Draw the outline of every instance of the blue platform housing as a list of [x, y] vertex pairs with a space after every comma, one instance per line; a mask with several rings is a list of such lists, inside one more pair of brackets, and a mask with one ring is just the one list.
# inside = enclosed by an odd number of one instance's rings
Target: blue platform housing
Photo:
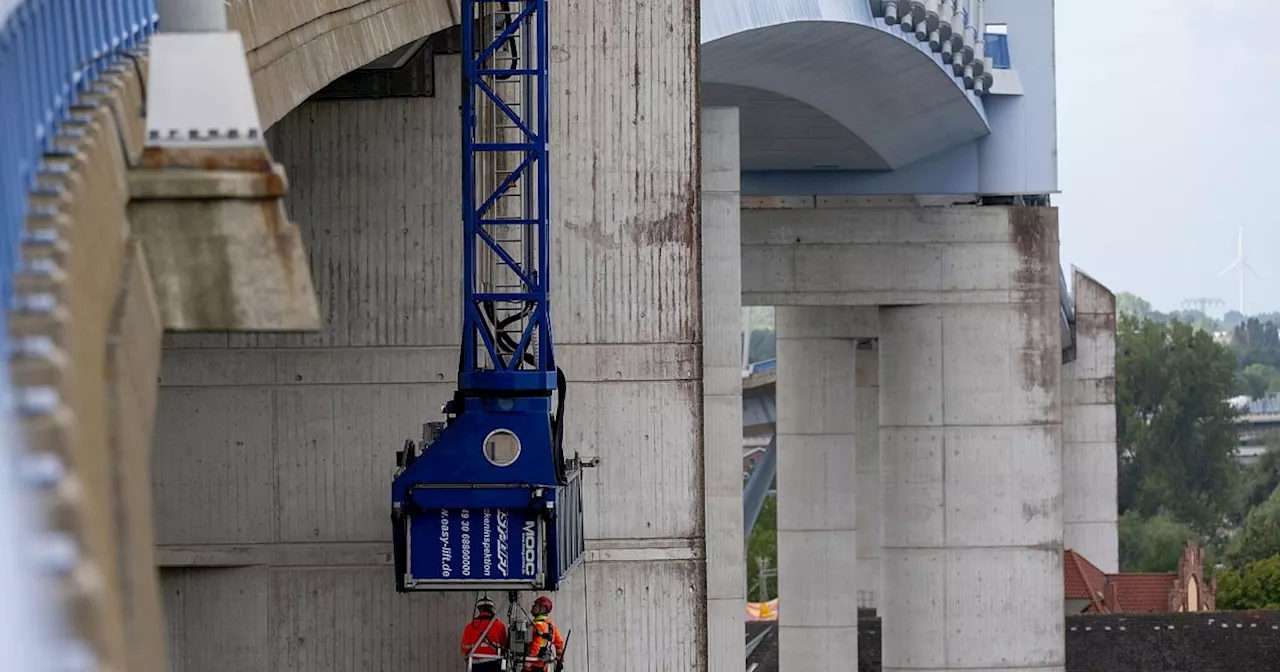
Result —
[[[567, 466], [554, 442], [549, 398], [461, 398], [462, 410], [421, 454], [411, 458], [393, 482], [393, 512], [398, 590], [471, 590], [487, 588], [556, 590], [561, 580], [581, 561], [584, 548], [580, 469], [574, 461]], [[506, 430], [520, 439], [520, 451], [512, 463], [501, 467], [487, 460], [483, 448], [489, 436]]]
[[[506, 589], [555, 591], [585, 552], [579, 460], [565, 458], [561, 440], [566, 379], [555, 363], [550, 317], [549, 178], [547, 167], [549, 34], [545, 1], [464, 0], [461, 31], [464, 74], [462, 168], [464, 247], [463, 326], [458, 392], [445, 409], [446, 422], [429, 425], [421, 445], [406, 444], [392, 488], [392, 518], [397, 590], [406, 591]], [[482, 122], [479, 107], [490, 115]]]

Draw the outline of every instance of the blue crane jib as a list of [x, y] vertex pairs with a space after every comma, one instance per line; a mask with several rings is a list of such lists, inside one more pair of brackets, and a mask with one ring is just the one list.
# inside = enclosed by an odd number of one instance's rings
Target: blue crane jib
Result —
[[462, 0], [461, 57], [464, 78], [462, 104], [463, 327], [458, 390], [444, 409], [445, 421], [426, 424], [421, 445], [409, 440], [398, 454], [391, 499], [397, 590], [556, 590], [561, 580], [581, 561], [584, 551], [581, 481], [582, 460], [565, 457], [563, 447], [565, 377], [555, 363], [551, 330], [549, 269], [548, 80], [549, 41], [546, 1]]

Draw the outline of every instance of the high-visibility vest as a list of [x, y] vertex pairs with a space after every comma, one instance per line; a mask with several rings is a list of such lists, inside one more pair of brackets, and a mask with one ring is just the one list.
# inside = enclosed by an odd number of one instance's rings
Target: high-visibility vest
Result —
[[482, 655], [500, 655], [500, 649], [506, 647], [507, 633], [504, 624], [496, 618], [482, 616], [474, 619], [467, 625], [462, 636], [461, 647], [463, 655], [477, 654]]
[[[529, 657], [537, 657], [545, 646], [553, 646], [557, 657], [563, 656], [563, 650], [564, 642], [560, 635], [557, 626], [548, 618], [544, 616], [535, 618], [532, 624], [534, 633], [534, 637], [529, 652]], [[527, 664], [525, 669], [545, 669], [546, 665], [542, 660]]]

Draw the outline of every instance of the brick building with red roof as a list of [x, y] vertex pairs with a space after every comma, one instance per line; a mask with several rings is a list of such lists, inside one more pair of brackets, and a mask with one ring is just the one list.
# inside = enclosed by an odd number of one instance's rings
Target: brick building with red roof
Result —
[[1215, 609], [1216, 580], [1204, 581], [1204, 550], [1191, 542], [1185, 542], [1177, 571], [1169, 573], [1128, 573], [1106, 574], [1074, 550], [1069, 549], [1064, 552], [1064, 581], [1066, 608], [1068, 614], [1149, 613], [1203, 611], [1211, 611]]

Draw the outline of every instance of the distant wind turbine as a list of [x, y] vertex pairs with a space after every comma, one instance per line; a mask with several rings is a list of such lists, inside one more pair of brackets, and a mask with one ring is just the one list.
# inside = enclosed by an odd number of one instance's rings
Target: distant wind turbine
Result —
[[1261, 275], [1248, 264], [1245, 254], [1243, 243], [1243, 227], [1240, 227], [1238, 235], [1238, 251], [1237, 256], [1233, 262], [1220, 272], [1219, 277], [1222, 277], [1234, 269], [1238, 272], [1239, 311], [1242, 315], [1246, 315], [1245, 310], [1245, 272], [1246, 270], [1253, 274], [1257, 278], [1261, 279]]

